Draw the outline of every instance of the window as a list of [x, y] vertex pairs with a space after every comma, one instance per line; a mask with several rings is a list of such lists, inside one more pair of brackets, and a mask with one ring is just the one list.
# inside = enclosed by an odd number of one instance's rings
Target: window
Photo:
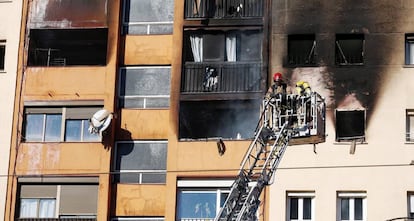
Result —
[[314, 201], [314, 193], [312, 192], [292, 192], [287, 194], [287, 216], [288, 216], [287, 220], [292, 221], [300, 221], [315, 220], [315, 213], [314, 208], [315, 210]]
[[348, 65], [363, 64], [364, 60], [364, 34], [337, 34], [336, 37], [335, 56], [335, 60], [336, 64], [341, 65]]
[[166, 183], [166, 169], [167, 147], [167, 141], [136, 141], [134, 142], [126, 141], [124, 142], [117, 142], [116, 147], [116, 157], [115, 168], [117, 173], [116, 178], [117, 182], [124, 183], [137, 183], [141, 184], [146, 183]]
[[6, 40], [0, 40], [0, 72], [3, 71], [4, 71], [5, 67], [5, 61], [6, 45]]
[[265, 2], [263, 0], [243, 1], [235, 0], [228, 1], [206, 0], [185, 0], [185, 18], [188, 19], [213, 18], [213, 19], [228, 18], [240, 18], [263, 17], [263, 7]]
[[408, 65], [413, 65], [414, 63], [414, 34], [406, 34], [405, 37], [405, 64]]
[[154, 34], [172, 34], [174, 5], [174, 0], [124, 0], [123, 11], [123, 34], [147, 34], [149, 35]]
[[38, 198], [23, 198], [22, 200], [21, 198], [20, 213], [20, 218], [51, 218], [55, 217], [55, 213], [56, 199]]
[[[19, 200], [19, 210], [18, 214], [19, 218], [69, 218], [67, 217], [76, 218], [96, 218], [98, 197], [98, 185], [90, 183], [86, 184], [75, 184], [71, 183], [65, 184], [42, 183], [20, 183]], [[53, 180], [56, 182], [56, 178]]]
[[249, 139], [254, 136], [254, 132], [260, 110], [260, 100], [241, 100], [219, 101], [205, 101], [182, 101], [180, 104], [180, 112], [179, 133], [180, 139], [203, 139], [211, 137], [220, 137], [228, 139]]
[[366, 215], [366, 193], [349, 193], [342, 192], [338, 193], [338, 201], [337, 206], [338, 210], [337, 216], [339, 221], [363, 221], [367, 220]]
[[409, 142], [414, 142], [414, 110], [409, 109], [411, 110], [406, 110], [406, 141]]
[[408, 217], [412, 219], [414, 219], [414, 194], [413, 192], [409, 192], [411, 193], [408, 193]]
[[187, 221], [203, 219], [204, 220], [213, 220], [220, 210], [224, 203], [230, 191], [230, 186], [232, 185], [232, 181], [220, 180], [211, 180], [207, 181], [197, 180], [179, 180], [177, 186], [178, 186], [177, 195], [177, 221]]
[[365, 110], [336, 110], [335, 112], [336, 120], [335, 124], [336, 134], [336, 141], [344, 141], [357, 140], [364, 141], [365, 137], [365, 116], [366, 118]]
[[101, 141], [101, 137], [97, 134], [90, 134], [88, 130], [89, 124], [89, 120], [100, 107], [26, 107], [25, 110], [24, 133], [24, 141], [29, 142], [59, 142], [64, 141], [69, 142], [78, 141], [82, 142]]
[[28, 63], [29, 66], [64, 66], [87, 65], [106, 65], [107, 44], [108, 32], [108, 28], [95, 28], [91, 29], [86, 28], [82, 29], [31, 29], [29, 33], [30, 35]]
[[121, 108], [168, 108], [169, 106], [170, 83], [171, 75], [171, 71], [170, 67], [163, 67], [135, 67], [121, 68], [120, 73], [119, 102]]
[[194, 62], [220, 62], [227, 61], [225, 62], [248, 61], [262, 61], [262, 43], [263, 35], [261, 30], [226, 31], [219, 31], [206, 30], [202, 31], [186, 31], [184, 38], [184, 55], [185, 61]]
[[311, 34], [305, 34], [303, 35], [289, 35], [288, 38], [288, 65], [295, 66], [306, 66], [315, 65], [316, 63], [316, 55], [315, 51], [316, 47], [315, 35]]

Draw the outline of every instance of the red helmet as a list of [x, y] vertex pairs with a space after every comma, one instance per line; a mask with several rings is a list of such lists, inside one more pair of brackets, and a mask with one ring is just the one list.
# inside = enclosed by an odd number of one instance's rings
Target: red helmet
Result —
[[282, 80], [282, 74], [278, 72], [273, 75], [273, 79], [274, 81], [278, 81]]

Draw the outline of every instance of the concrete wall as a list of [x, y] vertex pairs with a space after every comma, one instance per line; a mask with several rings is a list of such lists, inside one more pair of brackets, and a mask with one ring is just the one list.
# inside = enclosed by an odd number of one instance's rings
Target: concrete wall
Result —
[[0, 1], [0, 24], [2, 28], [0, 30], [0, 40], [6, 40], [5, 68], [4, 72], [0, 72], [0, 85], [2, 93], [0, 95], [0, 104], [2, 107], [0, 110], [0, 120], [2, 127], [0, 135], [0, 220], [4, 217], [6, 193], [8, 168], [10, 148], [12, 123], [14, 98], [16, 83], [17, 64], [18, 56], [18, 49], [21, 23], [22, 9], [22, 1]]
[[[414, 33], [413, 15], [414, 3], [408, 0], [386, 1], [337, 1], [321, 0], [303, 1], [299, 0], [291, 1], [276, 0], [272, 4], [271, 59], [271, 73], [278, 71], [284, 72], [292, 85], [299, 80], [307, 80], [313, 88], [324, 96], [328, 105], [327, 116], [327, 138], [325, 143], [316, 146], [315, 153], [312, 145], [293, 146], [288, 148], [277, 174], [276, 183], [269, 188], [269, 220], [286, 220], [286, 194], [290, 191], [315, 191], [316, 220], [335, 220], [337, 212], [336, 205], [337, 191], [363, 191], [367, 193], [367, 220], [382, 220], [407, 216], [407, 193], [414, 190], [414, 180], [410, 174], [414, 171], [414, 167], [409, 165], [414, 158], [413, 145], [405, 142], [405, 110], [414, 108], [414, 102], [411, 95], [414, 70], [404, 65], [404, 45], [405, 33]], [[335, 123], [334, 112], [336, 108], [353, 109], [362, 108], [366, 110], [366, 144], [357, 144], [355, 153], [350, 155], [350, 143], [340, 143], [335, 141]], [[318, 67], [296, 68], [286, 68], [287, 43], [288, 34], [316, 34]], [[334, 62], [335, 50], [335, 35], [347, 33], [362, 33], [365, 37], [364, 65], [337, 67]]]

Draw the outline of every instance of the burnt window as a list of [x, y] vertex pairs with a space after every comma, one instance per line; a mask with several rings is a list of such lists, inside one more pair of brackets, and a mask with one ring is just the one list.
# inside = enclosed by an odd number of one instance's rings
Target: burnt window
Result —
[[408, 65], [413, 65], [414, 63], [414, 34], [406, 34], [405, 37], [405, 64]]
[[247, 100], [217, 101], [182, 101], [180, 104], [180, 112], [179, 133], [180, 139], [199, 139], [215, 137], [220, 137], [228, 139], [237, 139], [235, 138], [248, 139], [253, 137], [255, 128], [259, 117], [259, 113], [260, 101], [256, 100]]
[[108, 32], [107, 28], [97, 28], [93, 29], [30, 29], [30, 37], [28, 63], [29, 66], [63, 66], [86, 65], [106, 65]]
[[311, 66], [316, 64], [316, 60], [315, 58], [316, 54], [315, 52], [316, 46], [315, 35], [311, 34], [302, 34], [298, 35], [289, 35], [288, 38], [288, 65], [293, 66]]
[[233, 0], [220, 1], [214, 0], [185, 0], [185, 9], [184, 15], [186, 19], [194, 19], [211, 18], [215, 19], [226, 18], [238, 18], [259, 17], [263, 16], [265, 0], [251, 0], [247, 1]]
[[0, 71], [3, 71], [5, 68], [5, 58], [6, 44], [6, 40], [0, 40]]
[[335, 61], [337, 65], [354, 65], [363, 64], [364, 60], [364, 34], [337, 34], [335, 44]]
[[263, 35], [261, 30], [245, 30], [243, 31], [186, 31], [184, 37], [184, 60], [190, 62], [217, 62], [224, 61], [228, 62], [245, 61], [262, 61], [262, 49]]
[[336, 141], [344, 141], [359, 140], [363, 141], [365, 138], [365, 110], [336, 110], [335, 115], [336, 113], [336, 120], [335, 124], [336, 132]]

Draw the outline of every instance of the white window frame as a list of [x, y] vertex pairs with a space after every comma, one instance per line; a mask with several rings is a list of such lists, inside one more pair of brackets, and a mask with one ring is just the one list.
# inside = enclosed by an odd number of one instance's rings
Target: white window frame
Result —
[[[139, 98], [143, 99], [143, 106], [141, 107], [122, 107], [125, 109], [169, 109], [169, 104], [168, 107], [147, 107], [147, 100], [150, 99], [166, 99], [170, 100], [170, 94], [162, 95], [121, 95], [122, 86], [121, 84], [121, 80], [119, 80], [118, 94], [118, 98], [120, 102], [121, 100]], [[170, 78], [171, 76], [171, 66], [136, 66], [132, 67], [122, 67], [119, 69], [120, 71], [130, 69], [169, 69], [170, 71]], [[170, 84], [170, 80], [165, 82], [160, 82], [160, 85]]]
[[[122, 15], [122, 27], [123, 25], [122, 34], [127, 34], [125, 33], [124, 29], [130, 26], [146, 26], [146, 33], [144, 34], [130, 34], [133, 35], [150, 35], [152, 34], [151, 30], [151, 26], [165, 25], [169, 25], [173, 26], [173, 20], [169, 21], [135, 21], [129, 22], [127, 21], [127, 17], [125, 16], [127, 8], [126, 9], [126, 4], [123, 4]], [[173, 34], [168, 32], [166, 33], [161, 33], [164, 34]], [[133, 0], [123, 0], [126, 1], [135, 1]], [[173, 9], [170, 10], [174, 10], [174, 7]], [[173, 3], [174, 5], [174, 0]]]
[[[405, 141], [408, 143], [414, 143], [414, 109], [407, 109], [406, 112], [406, 126]], [[413, 125], [410, 124], [413, 123]]]
[[414, 65], [414, 33], [407, 33], [405, 36], [405, 65]]
[[[221, 198], [220, 198], [222, 193], [230, 193], [230, 188], [234, 181], [230, 180], [217, 180], [211, 179], [213, 180], [177, 180], [177, 192], [194, 193], [216, 193], [216, 207], [215, 216], [218, 214], [221, 208], [220, 206]], [[189, 221], [200, 220], [197, 218], [184, 218], [180, 219], [176, 218], [177, 221]], [[214, 219], [203, 218], [202, 221], [209, 221]], [[178, 201], [177, 203], [177, 212], [178, 210]]]
[[[288, 192], [287, 195], [286, 220], [289, 221], [312, 221], [316, 220], [315, 217], [315, 193], [313, 192]], [[303, 202], [304, 198], [311, 198], [311, 219], [304, 219], [303, 216]], [[290, 219], [290, 203], [292, 198], [297, 198], [298, 200], [298, 219]]]
[[[166, 174], [167, 171], [165, 170], [122, 170], [116, 167], [117, 156], [118, 144], [129, 143], [137, 143], [142, 144], [149, 143], [147, 144], [159, 143], [163, 143], [167, 144], [167, 152], [168, 150], [168, 141], [166, 140], [147, 140], [143, 141], [139, 140], [141, 141], [119, 141], [115, 142], [115, 159], [113, 163], [113, 168], [115, 168], [115, 171], [121, 174], [124, 173], [137, 173], [139, 177], [138, 185], [139, 184], [150, 184], [148, 183], [143, 183], [142, 180], [142, 176], [146, 173], [162, 173]], [[158, 184], [160, 183], [155, 183]]]
[[[367, 194], [364, 192], [338, 192], [337, 197], [337, 221], [367, 221]], [[356, 220], [354, 216], [354, 200], [357, 198], [362, 199], [362, 220]], [[347, 220], [342, 220], [341, 217], [341, 212], [342, 214], [341, 207], [341, 200], [345, 198], [349, 200], [349, 219]]]
[[[101, 142], [102, 138], [98, 135], [97, 134], [96, 140], [91, 140], [85, 141], [84, 138], [84, 133], [88, 133], [84, 130], [85, 123], [87, 119], [78, 119], [83, 121], [81, 123], [80, 134], [81, 132], [80, 140], [66, 141], [65, 136], [66, 138], [66, 121], [71, 119], [67, 119], [66, 110], [68, 108], [70, 108], [70, 106], [50, 106], [45, 108], [45, 109], [50, 108], [55, 108], [57, 112], [51, 113], [35, 113], [42, 116], [43, 114], [42, 136], [42, 140], [40, 141], [35, 141], [25, 140], [25, 142]], [[46, 131], [46, 116], [48, 115], [52, 115], [55, 114], [60, 114], [61, 116], [61, 126], [60, 137], [59, 141], [45, 141]], [[44, 107], [30, 106], [24, 106], [27, 108], [34, 109], [38, 108], [42, 108]], [[79, 109], [86, 108], [92, 108], [89, 106], [79, 106]], [[25, 117], [34, 113], [26, 113], [25, 111], [24, 115]], [[28, 126], [27, 125], [27, 121], [24, 122], [24, 127]], [[99, 110], [98, 106], [96, 110]], [[89, 117], [92, 118], [92, 115]]]

